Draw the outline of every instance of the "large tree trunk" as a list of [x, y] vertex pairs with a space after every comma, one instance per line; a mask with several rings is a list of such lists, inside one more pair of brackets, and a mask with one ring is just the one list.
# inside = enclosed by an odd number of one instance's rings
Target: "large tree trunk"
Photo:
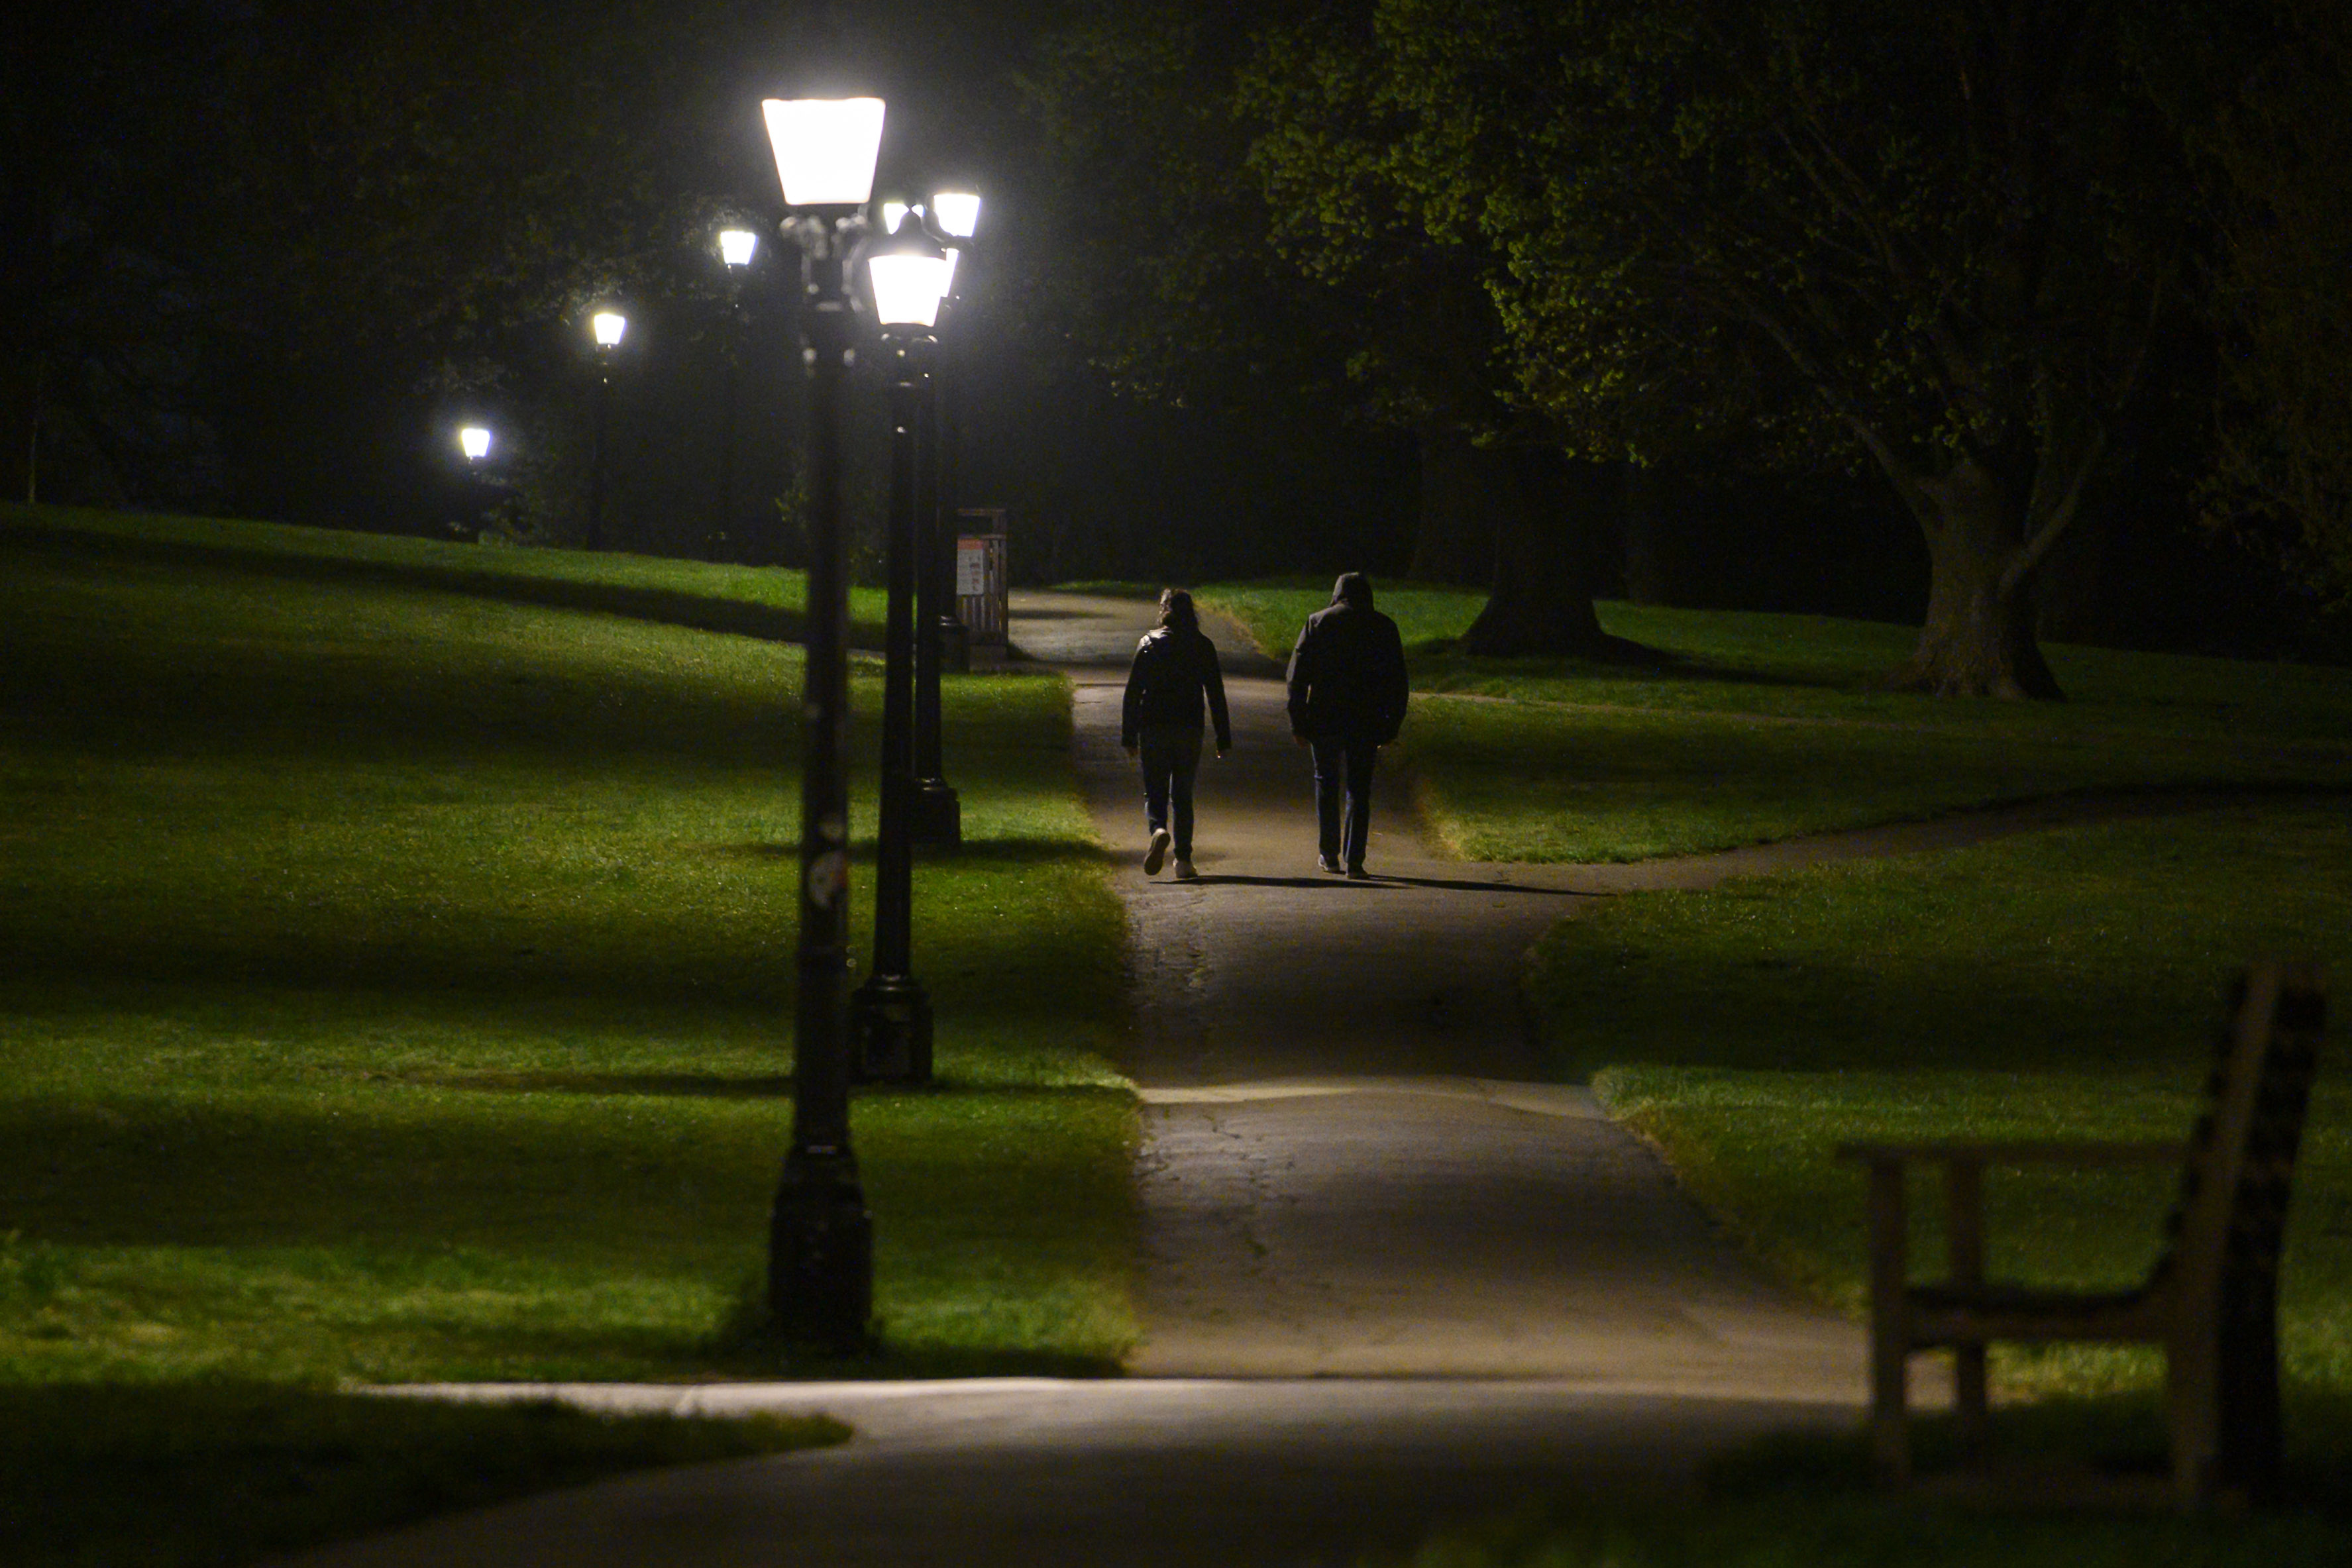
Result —
[[1486, 455], [1458, 431], [1433, 425], [1422, 431], [1419, 437], [1419, 504], [1413, 553], [1405, 576], [1416, 581], [1479, 588], [1492, 580], [1496, 564], [1496, 538], [1487, 490]]
[[1673, 603], [1675, 573], [1670, 557], [1670, 547], [1664, 524], [1661, 476], [1650, 465], [1629, 462], [1621, 465], [1621, 529], [1623, 551], [1622, 569], [1626, 599], [1640, 605], [1667, 605]]
[[1590, 537], [1596, 497], [1573, 495], [1569, 465], [1558, 452], [1542, 448], [1473, 449], [1497, 539], [1492, 590], [1483, 611], [1459, 642], [1463, 652], [1486, 656], [1601, 653], [1612, 646], [1592, 609]]
[[1893, 680], [1895, 687], [1943, 695], [2057, 699], [2063, 695], [2037, 644], [2033, 588], [2038, 559], [2029, 555], [2025, 496], [1975, 460], [1964, 458], [1937, 479], [1912, 478], [1908, 497], [1927, 537], [1931, 574], [1929, 601], [1918, 643], [1910, 660]]

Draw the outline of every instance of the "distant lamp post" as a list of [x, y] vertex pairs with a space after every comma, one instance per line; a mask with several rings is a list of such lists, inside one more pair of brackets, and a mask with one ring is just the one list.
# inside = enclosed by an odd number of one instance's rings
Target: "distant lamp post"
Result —
[[731, 538], [737, 523], [735, 491], [740, 363], [742, 336], [740, 277], [756, 255], [758, 237], [753, 232], [730, 227], [718, 235], [719, 252], [729, 277], [729, 310], [734, 335], [725, 352], [725, 410], [723, 421], [719, 533], [721, 538]]
[[483, 427], [468, 425], [459, 431], [459, 444], [462, 452], [471, 464], [478, 464], [487, 457], [492, 443], [492, 432]]
[[845, 370], [852, 350], [850, 256], [863, 232], [886, 107], [879, 99], [766, 100], [762, 107], [786, 204], [792, 210], [783, 229], [800, 251], [803, 283], [802, 321], [810, 381], [807, 467], [811, 501], [808, 574], [793, 1130], [772, 1218], [768, 1295], [779, 1331], [789, 1338], [845, 1353], [866, 1343], [872, 1306], [872, 1233], [851, 1145], [848, 1113], [849, 1061], [842, 992], [847, 968], [848, 804], [841, 742], [847, 699], [845, 645], [847, 600], [842, 534], [839, 416]]
[[[929, 495], [921, 509], [918, 549], [919, 627], [916, 703], [916, 783], [915, 835], [919, 842], [951, 849], [961, 845], [960, 798], [944, 776], [940, 677], [950, 643], [961, 656], [966, 631], [954, 611], [952, 546], [960, 475], [961, 378], [952, 371], [952, 341], [934, 369], [933, 417], [927, 427]], [[949, 298], [953, 298], [958, 260], [976, 234], [982, 203], [979, 194], [947, 191], [932, 196], [929, 213], [947, 249]]]
[[887, 548], [887, 607], [873, 972], [853, 997], [851, 1021], [861, 1072], [870, 1080], [926, 1083], [931, 1078], [932, 1016], [927, 992], [911, 972], [911, 873], [916, 781], [914, 722], [917, 559], [921, 435], [928, 423], [933, 333], [949, 272], [946, 254], [919, 224], [908, 223], [867, 253], [866, 266], [891, 369], [890, 517]]
[[592, 550], [604, 548], [605, 487], [613, 357], [625, 332], [627, 322], [623, 314], [610, 309], [594, 312], [590, 321], [597, 352], [599, 381], [592, 455], [592, 493], [587, 545]]

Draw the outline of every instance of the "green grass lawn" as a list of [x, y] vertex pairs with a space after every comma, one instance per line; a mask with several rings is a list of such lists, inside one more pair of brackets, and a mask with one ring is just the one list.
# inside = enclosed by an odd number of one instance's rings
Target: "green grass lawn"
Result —
[[[1592, 1079], [1613, 1114], [1659, 1144], [1687, 1186], [1787, 1279], [1854, 1313], [1863, 1311], [1866, 1251], [1862, 1177], [1832, 1151], [1853, 1138], [2184, 1138], [2193, 1122], [2231, 970], [2257, 953], [2315, 956], [2339, 977], [2352, 970], [2352, 826], [2339, 809], [2248, 804], [2163, 819], [2045, 831], [1935, 856], [1903, 857], [1738, 881], [1709, 893], [1644, 894], [1612, 900], [1553, 929], [1529, 956], [1528, 988], [1558, 1076]], [[2344, 1490], [2352, 1471], [2352, 1071], [2331, 1048], [2310, 1110], [2289, 1228], [2281, 1320], [2291, 1455], [2305, 1499]], [[1988, 1176], [1989, 1266], [2000, 1277], [2053, 1285], [2114, 1288], [2145, 1276], [2179, 1176], [2166, 1169], [2074, 1174], [2033, 1167]], [[2152, 1353], [2096, 1346], [1996, 1347], [1996, 1395], [2043, 1403], [2001, 1416], [2009, 1446], [2161, 1451], [2154, 1413], [2162, 1362]], [[1921, 1562], [2061, 1562], [2071, 1540], [2088, 1561], [2128, 1562], [2159, 1537], [2138, 1526], [2103, 1525], [2080, 1535], [2039, 1522], [2019, 1534]], [[2214, 1533], [2168, 1562], [2253, 1563], [2297, 1541], [2284, 1561], [2342, 1561], [2352, 1523], [2294, 1524], [2292, 1510], [2240, 1538]], [[1941, 1258], [1940, 1206], [1924, 1171], [1914, 1201], [1914, 1255], [1927, 1270]], [[1868, 1537], [1884, 1508], [1850, 1495], [1822, 1507]], [[1624, 1562], [1685, 1562], [1660, 1544]], [[1856, 1548], [1811, 1561], [1877, 1562]], [[2306, 1528], [2335, 1554], [2307, 1555]]]
[[[1608, 602], [1598, 607], [1605, 629], [1657, 653], [1654, 666], [1466, 658], [1447, 645], [1475, 617], [1481, 595], [1407, 587], [1377, 593], [1407, 640], [1417, 695], [1404, 737], [1404, 759], [1429, 822], [1454, 852], [1473, 860], [1618, 861], [1705, 851], [1946, 812], [1970, 806], [2089, 790], [2285, 784], [2352, 787], [2352, 683], [2326, 669], [2055, 646], [2047, 652], [2071, 700], [2055, 705], [1947, 700], [1877, 689], [1916, 637], [1912, 628], [1811, 617], [1664, 610]], [[1302, 618], [1328, 599], [1324, 588], [1249, 584], [1203, 587], [1202, 602], [1236, 616], [1269, 653], [1286, 652]]]
[[[1875, 682], [1910, 650], [1913, 629], [1811, 618], [1600, 606], [1605, 629], [1660, 655], [1647, 664], [1468, 659], [1450, 647], [1481, 602], [1475, 593], [1381, 589], [1412, 658], [1417, 697], [1404, 745], [1428, 816], [1461, 852], [1476, 857], [1600, 861], [1699, 851], [2069, 791], [2238, 787], [2237, 803], [2180, 815], [2042, 832], [1948, 854], [1895, 859], [1604, 902], [1555, 928], [1529, 956], [1528, 988], [1556, 1077], [1592, 1080], [1615, 1115], [1660, 1145], [1689, 1188], [1786, 1279], [1856, 1313], [1865, 1291], [1863, 1179], [1832, 1153], [1845, 1139], [2042, 1136], [2178, 1139], [2189, 1132], [2230, 971], [2258, 953], [2308, 954], [2352, 974], [2352, 829], [2341, 806], [2313, 799], [2352, 783], [2352, 679], [2344, 671], [2051, 647], [2066, 704], [1947, 701], [1883, 691]], [[2193, 1522], [1958, 1510], [1872, 1496], [1859, 1442], [1787, 1443], [1742, 1458], [1699, 1509], [1555, 1512], [1435, 1541], [1412, 1561], [1428, 1568], [1626, 1564], [2291, 1564], [2352, 1562], [2352, 1074], [2334, 1051], [2314, 1100], [2290, 1228], [2282, 1325], [2296, 1504], [2249, 1519]], [[2128, 1285], [2153, 1261], [2178, 1173], [2140, 1170], [2068, 1176], [2038, 1169], [1990, 1176], [1990, 1266], [2006, 1276], [2057, 1285]], [[1997, 1437], [2016, 1461], [2160, 1457], [2153, 1354], [2074, 1346], [1996, 1351]], [[1280, 582], [1202, 589], [1278, 653], [1328, 589]], [[1939, 1209], [1923, 1178], [1913, 1209], [1915, 1257], [1940, 1258]]]
[[[785, 644], [603, 611], [504, 597], [502, 567], [728, 601], [740, 570], [320, 535], [229, 524], [112, 520], [81, 549], [79, 515], [0, 530], [0, 1385], [36, 1412], [42, 1388], [136, 1385], [166, 1405], [218, 1385], [321, 1389], [350, 1379], [698, 1377], [816, 1368], [827, 1375], [1110, 1371], [1131, 1339], [1133, 1101], [1103, 1056], [1120, 1023], [1122, 920], [1068, 770], [1066, 688], [1057, 676], [951, 677], [945, 691], [950, 774], [962, 793], [967, 851], [918, 865], [916, 955], [940, 1020], [936, 1091], [859, 1093], [854, 1124], [876, 1226], [880, 1354], [865, 1362], [787, 1364], [748, 1332], [788, 1117], [800, 653]], [[877, 681], [860, 670], [853, 757], [871, 758]], [[316, 569], [338, 540], [369, 561], [398, 544], [398, 572]], [[854, 898], [862, 952], [874, 905], [862, 873]], [[853, 782], [870, 848], [871, 772]], [[234, 548], [182, 549], [190, 530]]]

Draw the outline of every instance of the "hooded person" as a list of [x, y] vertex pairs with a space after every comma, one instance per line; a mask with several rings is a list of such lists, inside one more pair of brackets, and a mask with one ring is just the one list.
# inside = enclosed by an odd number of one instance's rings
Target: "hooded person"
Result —
[[1142, 866], [1147, 875], [1157, 875], [1173, 848], [1175, 877], [1189, 882], [1197, 876], [1192, 860], [1194, 822], [1193, 788], [1204, 737], [1203, 710], [1215, 730], [1216, 756], [1224, 757], [1233, 741], [1217, 650], [1201, 629], [1190, 593], [1171, 588], [1160, 596], [1160, 626], [1139, 640], [1122, 703], [1121, 744], [1132, 758], [1139, 755], [1144, 782], [1149, 844]]
[[1294, 648], [1287, 670], [1287, 708], [1294, 740], [1313, 751], [1320, 867], [1326, 872], [1363, 879], [1374, 768], [1379, 748], [1395, 739], [1406, 713], [1410, 688], [1400, 633], [1393, 621], [1374, 608], [1371, 586], [1362, 573], [1348, 572], [1337, 579], [1330, 605], [1307, 617]]

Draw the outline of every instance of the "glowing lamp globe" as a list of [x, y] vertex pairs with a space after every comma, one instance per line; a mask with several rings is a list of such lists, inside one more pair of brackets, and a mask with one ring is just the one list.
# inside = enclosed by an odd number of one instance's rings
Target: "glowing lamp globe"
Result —
[[592, 319], [592, 326], [595, 341], [599, 347], [608, 349], [617, 346], [621, 341], [626, 328], [626, 318], [620, 313], [607, 310], [596, 312]]
[[932, 197], [930, 210], [941, 231], [953, 238], [969, 239], [976, 233], [982, 200], [975, 193], [939, 193]]
[[757, 236], [753, 232], [739, 229], [727, 229], [719, 234], [719, 242], [723, 262], [730, 268], [746, 267], [751, 262], [757, 247]]
[[860, 207], [870, 198], [886, 106], [880, 98], [838, 99], [766, 99], [762, 107], [786, 205], [795, 208]]
[[466, 426], [459, 433], [459, 442], [465, 456], [470, 461], [479, 461], [487, 455], [491, 444], [491, 433], [487, 429], [477, 426]]
[[874, 255], [867, 263], [874, 291], [877, 321], [886, 330], [895, 328], [932, 328], [936, 323], [940, 305], [948, 289], [950, 261], [946, 254], [929, 256], [903, 253]]

